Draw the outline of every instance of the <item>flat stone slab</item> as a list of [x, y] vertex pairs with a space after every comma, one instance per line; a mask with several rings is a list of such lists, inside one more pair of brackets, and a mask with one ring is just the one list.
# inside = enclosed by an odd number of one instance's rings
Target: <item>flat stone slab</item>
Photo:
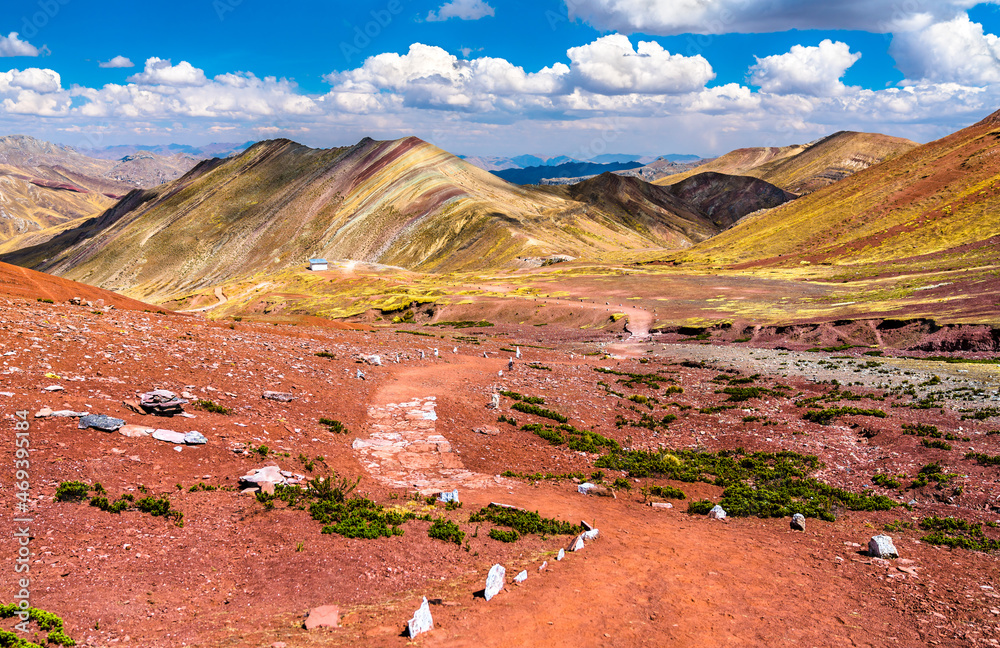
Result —
[[73, 418], [81, 418], [89, 414], [89, 412], [79, 412], [71, 410], [58, 410], [52, 412], [51, 415], [52, 417]]
[[428, 632], [433, 629], [433, 619], [429, 607], [428, 601], [425, 596], [421, 605], [415, 612], [414, 615], [408, 622], [408, 634], [411, 639], [425, 632]]
[[310, 630], [320, 627], [324, 627], [339, 628], [339, 607], [335, 605], [325, 605], [310, 610], [305, 621], [305, 629]]
[[506, 569], [501, 565], [495, 564], [490, 570], [487, 577], [484, 595], [486, 601], [489, 601], [503, 589], [505, 582]]
[[281, 402], [289, 402], [295, 399], [294, 395], [290, 393], [269, 391], [265, 391], [262, 395], [263, 399]]
[[78, 423], [78, 428], [83, 429], [92, 428], [108, 432], [112, 432], [117, 430], [121, 427], [125, 425], [125, 420], [119, 419], [101, 414], [90, 414], [81, 417]]
[[514, 582], [519, 584], [527, 580], [528, 574], [527, 570], [524, 570], [518, 574], [514, 578]]
[[584, 541], [582, 535], [576, 537], [569, 548], [570, 551], [575, 552], [581, 551], [585, 547]]
[[155, 432], [155, 428], [140, 426], [139, 425], [127, 424], [118, 429], [118, 433], [123, 436], [131, 438], [135, 438], [149, 436]]
[[185, 435], [182, 433], [170, 430], [162, 429], [158, 429], [153, 432], [152, 437], [158, 440], [174, 444], [185, 444]]

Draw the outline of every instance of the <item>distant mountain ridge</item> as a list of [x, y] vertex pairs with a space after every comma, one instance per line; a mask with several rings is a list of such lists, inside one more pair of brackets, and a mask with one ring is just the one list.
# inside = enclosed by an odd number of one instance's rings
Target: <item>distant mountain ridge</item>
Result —
[[136, 188], [148, 188], [180, 177], [196, 163], [196, 158], [184, 155], [163, 156], [151, 153], [144, 153], [108, 160], [87, 156], [72, 148], [40, 140], [24, 135], [0, 136], [0, 192], [4, 196], [0, 202], [0, 241], [66, 224], [80, 218], [89, 218], [112, 206], [116, 200]]
[[515, 169], [509, 169], [491, 172], [511, 183], [522, 185], [532, 185], [541, 184], [543, 180], [554, 178], [577, 178], [581, 176], [594, 176], [609, 172], [640, 168], [643, 165], [637, 161], [631, 162], [618, 162], [603, 164], [587, 162], [574, 162], [561, 164], [553, 166], [538, 166]]
[[841, 131], [808, 144], [782, 147], [766, 147], [738, 149], [683, 173], [667, 176], [654, 181], [658, 184], [674, 184], [696, 174], [711, 171], [732, 175], [744, 175], [759, 178], [797, 195], [805, 195], [841, 180], [859, 171], [904, 153], [918, 146], [914, 141], [878, 134]]
[[215, 157], [226, 157], [243, 152], [256, 142], [248, 141], [241, 144], [233, 143], [215, 143], [197, 146], [182, 144], [141, 145], [117, 145], [91, 148], [73, 147], [77, 151], [90, 157], [108, 160], [117, 160], [143, 152], [150, 153], [161, 156], [185, 155], [198, 159], [209, 159]]
[[[997, 241], [1000, 230], [1000, 155], [995, 155], [1000, 137], [1000, 111], [976, 124], [932, 143], [913, 147], [878, 164], [873, 165], [760, 216], [745, 218], [731, 229], [685, 253], [682, 259], [743, 266], [816, 264], [844, 267], [845, 276], [864, 276], [863, 264], [903, 269], [927, 275], [944, 270], [957, 277], [966, 272], [981, 272], [992, 278], [997, 258]], [[843, 134], [823, 141], [829, 146], [843, 140]]]
[[[150, 190], [134, 191], [107, 212], [40, 244], [8, 252], [2, 259], [156, 302], [181, 299], [192, 291], [236, 280], [273, 276], [301, 266], [310, 257], [359, 261], [425, 272], [476, 271], [524, 267], [525, 260], [561, 256], [593, 258], [630, 251], [686, 248], [717, 233], [722, 228], [695, 206], [678, 197], [672, 188], [655, 187], [638, 179], [605, 174], [575, 187], [523, 187], [509, 183], [415, 137], [392, 141], [363, 140], [350, 148], [314, 149], [286, 140], [262, 141], [237, 157], [202, 161], [182, 178]], [[740, 208], [750, 212], [762, 207], [753, 203]]]

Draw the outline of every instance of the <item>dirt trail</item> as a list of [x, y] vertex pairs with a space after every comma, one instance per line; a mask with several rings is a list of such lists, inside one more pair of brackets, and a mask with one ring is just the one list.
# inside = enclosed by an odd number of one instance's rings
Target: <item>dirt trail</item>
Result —
[[[869, 580], [887, 572], [885, 567], [867, 565], [843, 541], [854, 538], [825, 523], [811, 521], [808, 533], [794, 533], [784, 525], [755, 519], [720, 522], [683, 514], [684, 504], [666, 512], [641, 506], [634, 495], [624, 494], [617, 500], [581, 496], [570, 481], [531, 487], [518, 483], [499, 485], [488, 480], [476, 485], [452, 481], [470, 512], [494, 500], [538, 511], [543, 515], [571, 521], [588, 520], [600, 529], [601, 538], [559, 563], [554, 552], [571, 537], [552, 538], [552, 551], [542, 556], [525, 555], [506, 565], [508, 580], [525, 568], [529, 579], [521, 586], [510, 585], [490, 603], [472, 596], [480, 582], [442, 584], [442, 590], [420, 593], [450, 601], [450, 606], [433, 606], [436, 630], [420, 639], [426, 646], [481, 647], [663, 646], [668, 647], [735, 646], [873, 646], [892, 636], [901, 645], [919, 645], [919, 635], [894, 608], [863, 594]], [[465, 356], [458, 363], [405, 369], [372, 397], [372, 412], [384, 412], [396, 403], [430, 412], [433, 394], [446, 394], [465, 381], [493, 374], [495, 361]], [[382, 628], [394, 628], [419, 599], [383, 611]], [[409, 475], [425, 476], [422, 462]], [[337, 643], [345, 646], [355, 641], [344, 635]], [[549, 561], [546, 571], [538, 571], [543, 559]], [[435, 476], [446, 479], [444, 466]]]
[[[352, 445], [369, 474], [391, 487], [414, 489], [425, 495], [457, 489], [481, 488], [506, 484], [508, 480], [467, 470], [447, 438], [436, 431], [436, 393], [447, 393], [451, 386], [447, 384], [456, 374], [456, 368], [449, 364], [416, 367], [400, 372], [395, 379], [374, 395], [368, 410], [370, 437], [355, 439]], [[466, 358], [461, 362], [468, 368], [475, 366]]]

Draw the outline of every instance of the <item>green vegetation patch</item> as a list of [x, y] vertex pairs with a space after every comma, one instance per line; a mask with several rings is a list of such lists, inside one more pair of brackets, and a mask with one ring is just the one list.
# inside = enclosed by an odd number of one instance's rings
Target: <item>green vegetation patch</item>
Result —
[[583, 472], [557, 473], [548, 472], [544, 473], [539, 472], [535, 473], [521, 473], [508, 470], [501, 473], [502, 477], [521, 479], [534, 482], [540, 481], [577, 479], [582, 480], [586, 477]]
[[506, 543], [513, 543], [520, 539], [520, 535], [516, 530], [512, 529], [507, 530], [498, 528], [494, 528], [489, 531], [488, 536], [492, 539]]
[[430, 324], [430, 326], [437, 327], [449, 326], [455, 328], [479, 328], [492, 327], [495, 325], [488, 321], [483, 320], [475, 321], [464, 320], [462, 321], [447, 321]]
[[346, 434], [350, 432], [343, 423], [337, 420], [323, 417], [318, 420], [320, 425], [326, 426], [329, 432], [336, 434]]
[[[762, 452], [748, 453], [742, 449], [712, 453], [692, 450], [633, 451], [610, 453], [597, 460], [594, 467], [625, 471], [632, 477], [658, 476], [684, 482], [707, 482], [725, 488], [720, 503], [732, 517], [782, 517], [797, 514], [833, 521], [836, 507], [854, 510], [888, 510], [897, 505], [894, 500], [868, 491], [858, 494], [830, 486], [807, 476], [821, 466], [817, 457], [789, 452], [766, 453]], [[700, 504], [693, 503], [697, 511]]]
[[952, 473], [946, 473], [939, 462], [935, 462], [923, 466], [918, 472], [917, 476], [911, 484], [911, 488], [919, 488], [927, 485], [928, 483], [933, 482], [940, 486], [948, 484], [956, 475]]
[[544, 404], [546, 400], [542, 397], [534, 396], [526, 396], [514, 391], [509, 391], [505, 390], [500, 392], [500, 394], [514, 400], [534, 404]]
[[[30, 607], [26, 610], [21, 610], [17, 604], [8, 604], [0, 606], [0, 618], [7, 619], [15, 617], [20, 613], [27, 612], [29, 622], [35, 622], [40, 630], [47, 632], [46, 640], [47, 644], [66, 646], [75, 646], [76, 642], [64, 632], [64, 622], [58, 615], [38, 608]], [[24, 639], [16, 633], [0, 629], [0, 646], [7, 648], [41, 648], [39, 645]]]
[[940, 356], [933, 356], [922, 359], [928, 361], [934, 361], [952, 364], [1000, 364], [1000, 358], [974, 359]]
[[991, 552], [1000, 550], [1000, 540], [988, 537], [983, 530], [981, 524], [971, 522], [958, 518], [949, 517], [943, 518], [933, 516], [923, 518], [920, 522], [921, 529], [931, 532], [922, 537], [922, 541], [932, 544], [985, 552]]
[[[656, 373], [637, 373], [623, 372], [607, 368], [599, 367], [595, 367], [594, 371], [605, 374], [619, 376], [623, 377], [617, 380], [617, 382], [627, 387], [635, 389], [644, 386], [653, 390], [659, 390], [662, 383], [674, 383], [673, 378]], [[683, 389], [679, 386], [673, 386], [665, 393], [683, 393]]]
[[268, 510], [273, 509], [276, 502], [283, 501], [291, 508], [304, 509], [308, 507], [311, 518], [323, 524], [321, 532], [325, 534], [338, 534], [348, 538], [373, 539], [403, 535], [400, 525], [411, 519], [424, 519], [430, 521], [429, 516], [420, 517], [415, 512], [393, 508], [387, 508], [369, 499], [357, 496], [349, 497], [360, 482], [360, 477], [353, 480], [334, 474], [327, 478], [320, 477], [309, 480], [305, 489], [299, 486], [276, 485], [274, 494], [257, 493], [257, 500]]
[[817, 423], [823, 425], [828, 425], [836, 418], [843, 416], [853, 415], [862, 416], [871, 416], [880, 418], [884, 418], [888, 415], [882, 410], [878, 409], [865, 409], [848, 406], [836, 407], [819, 410], [814, 410], [806, 412], [803, 417], [805, 420]]
[[657, 497], [665, 499], [671, 499], [686, 500], [686, 494], [681, 490], [677, 488], [669, 486], [654, 486], [643, 487], [643, 493], [649, 496]]
[[90, 490], [90, 486], [84, 482], [76, 481], [68, 481], [59, 483], [53, 499], [58, 502], [80, 502], [88, 496]]
[[465, 536], [465, 532], [461, 530], [455, 522], [440, 518], [433, 521], [428, 531], [428, 536], [432, 538], [454, 543], [460, 546]]
[[230, 408], [217, 404], [210, 400], [200, 399], [191, 404], [193, 408], [208, 412], [226, 415], [233, 413]]
[[541, 517], [538, 513], [529, 511], [490, 504], [470, 516], [469, 521], [474, 523], [487, 521], [499, 526], [511, 528], [520, 535], [537, 534], [545, 536], [550, 535], [576, 535], [584, 532], [581, 526], [554, 519]]
[[556, 421], [560, 423], [564, 423], [568, 422], [568, 417], [554, 411], [539, 407], [533, 404], [519, 401], [513, 404], [511, 409], [525, 413]]
[[977, 461], [980, 465], [987, 466], [1000, 466], [1000, 455], [988, 455], [983, 453], [969, 452], [963, 458]]
[[621, 415], [616, 416], [615, 424], [617, 428], [627, 426], [643, 428], [655, 431], [659, 428], [667, 428], [669, 424], [676, 420], [677, 416], [673, 414], [667, 414], [660, 418], [654, 417], [646, 413], [642, 413], [639, 420], [631, 420], [626, 418]]
[[[183, 513], [171, 507], [171, 503], [165, 495], [158, 497], [149, 496], [136, 500], [132, 494], [123, 494], [115, 501], [110, 501], [103, 486], [99, 483], [94, 483], [93, 490], [97, 494], [89, 499], [89, 504], [103, 511], [115, 514], [119, 514], [125, 511], [138, 511], [148, 513], [155, 517], [164, 517], [173, 521], [178, 526], [183, 527]], [[76, 502], [81, 502], [89, 496], [91, 487], [83, 482], [72, 481], [60, 483], [55, 496], [55, 501]], [[144, 487], [140, 486], [142, 492], [147, 492]]]
[[891, 489], [900, 489], [902, 486], [898, 478], [905, 477], [905, 475], [894, 475], [896, 476], [881, 474], [874, 474], [871, 479], [872, 483], [876, 485]]

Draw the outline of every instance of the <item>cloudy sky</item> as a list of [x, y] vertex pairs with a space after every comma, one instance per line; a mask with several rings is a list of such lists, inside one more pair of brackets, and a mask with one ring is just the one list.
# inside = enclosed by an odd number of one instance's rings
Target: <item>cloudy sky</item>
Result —
[[83, 148], [126, 143], [181, 143], [236, 142], [285, 136], [315, 147], [352, 144], [365, 135], [384, 140], [414, 134], [454, 152], [473, 155], [562, 154], [585, 158], [605, 153], [665, 154], [672, 153], [719, 154], [738, 147], [808, 142], [838, 130], [872, 130], [926, 142], [971, 124], [1000, 107], [1000, 0], [519, 0], [383, 0], [346, 2], [238, 0], [105, 1], [71, 0], [6, 0], [0, 23], [0, 134], [22, 133]]

